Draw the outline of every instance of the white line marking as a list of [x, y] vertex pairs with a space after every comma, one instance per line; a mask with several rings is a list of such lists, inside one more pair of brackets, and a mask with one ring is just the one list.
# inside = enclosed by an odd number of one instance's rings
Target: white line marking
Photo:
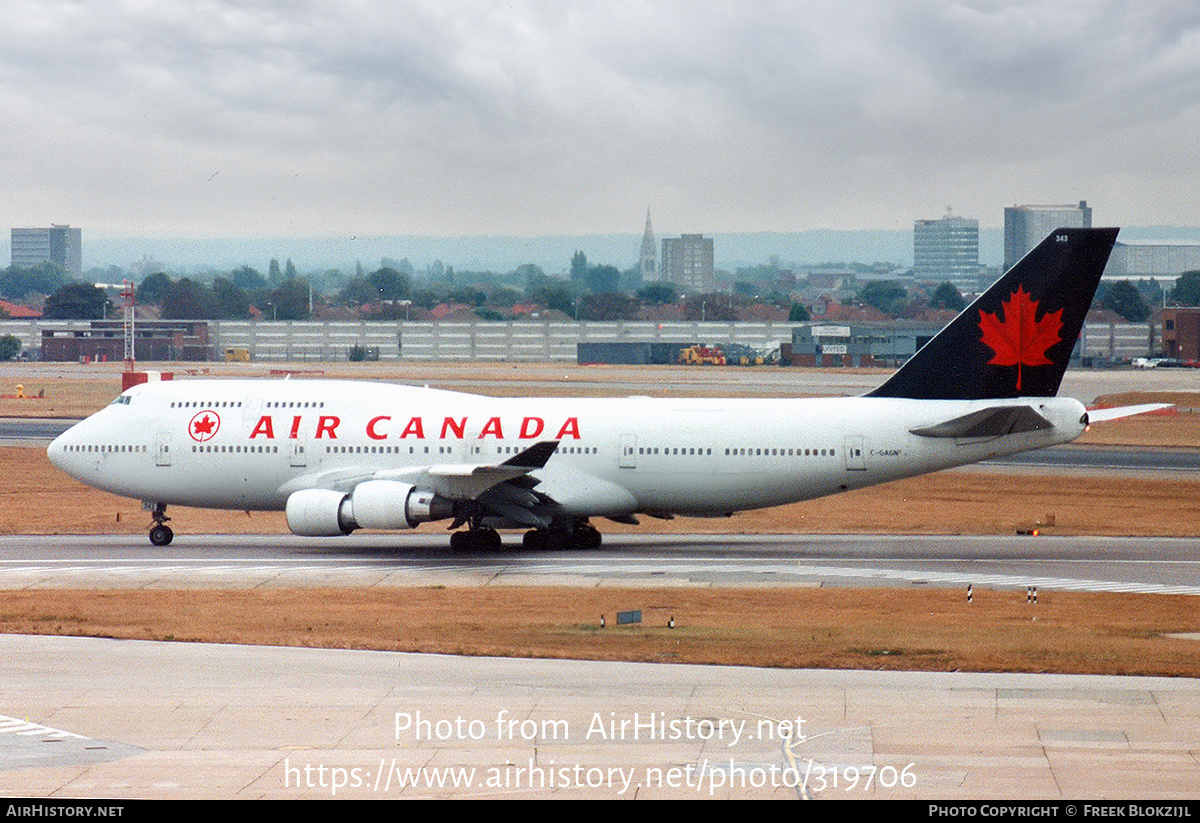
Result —
[[90, 739], [84, 736], [18, 719], [0, 715], [0, 734], [15, 734], [25, 736], [43, 736], [49, 739], [60, 739], [71, 738], [83, 740]]

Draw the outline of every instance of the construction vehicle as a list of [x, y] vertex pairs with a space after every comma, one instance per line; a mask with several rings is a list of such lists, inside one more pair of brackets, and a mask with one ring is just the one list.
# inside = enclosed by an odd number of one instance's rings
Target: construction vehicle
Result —
[[719, 348], [700, 345], [693, 345], [680, 350], [678, 363], [685, 365], [726, 365], [726, 358], [724, 352]]
[[763, 365], [766, 361], [763, 355], [758, 351], [747, 345], [730, 343], [725, 346], [724, 351], [726, 362], [731, 365], [741, 365], [745, 366], [758, 365]]

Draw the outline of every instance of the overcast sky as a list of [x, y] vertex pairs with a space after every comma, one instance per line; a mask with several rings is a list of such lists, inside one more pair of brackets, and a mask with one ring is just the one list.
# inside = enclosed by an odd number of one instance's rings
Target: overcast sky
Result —
[[1098, 224], [1200, 224], [1200, 2], [747, 2], [322, 2], [71, 2], [8, 0], [0, 4], [0, 222], [15, 226], [67, 223], [85, 227], [85, 236], [524, 235], [640, 232], [649, 206], [658, 233], [911, 228], [912, 220], [953, 212], [999, 226], [1006, 204], [1090, 201]]

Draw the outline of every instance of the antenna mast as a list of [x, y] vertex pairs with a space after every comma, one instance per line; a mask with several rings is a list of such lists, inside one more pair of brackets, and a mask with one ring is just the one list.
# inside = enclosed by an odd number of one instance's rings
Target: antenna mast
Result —
[[132, 282], [128, 280], [123, 280], [124, 287], [121, 293], [123, 300], [123, 317], [124, 357], [125, 371], [130, 372], [135, 371], [135, 292]]

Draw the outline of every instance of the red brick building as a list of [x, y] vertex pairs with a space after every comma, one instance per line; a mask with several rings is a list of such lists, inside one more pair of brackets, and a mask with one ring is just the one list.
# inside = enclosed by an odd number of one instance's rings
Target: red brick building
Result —
[[1177, 307], [1175, 308], [1164, 308], [1161, 313], [1163, 350], [1167, 357], [1185, 360], [1200, 361], [1200, 308], [1192, 307]]
[[[204, 361], [212, 359], [208, 322], [192, 320], [138, 320], [135, 325], [135, 359], [139, 361]], [[78, 362], [85, 358], [94, 361], [121, 361], [124, 357], [124, 334], [122, 320], [92, 321], [86, 329], [46, 329], [42, 330], [41, 359], [47, 361]]]

